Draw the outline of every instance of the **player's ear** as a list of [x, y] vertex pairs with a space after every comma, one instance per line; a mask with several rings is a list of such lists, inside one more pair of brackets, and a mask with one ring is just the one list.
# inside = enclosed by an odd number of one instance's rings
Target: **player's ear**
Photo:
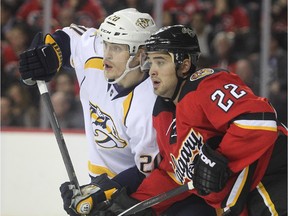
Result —
[[184, 59], [184, 60], [180, 66], [180, 68], [178, 70], [178, 75], [181, 77], [185, 78], [189, 75], [189, 71], [191, 66], [191, 62], [190, 59]]

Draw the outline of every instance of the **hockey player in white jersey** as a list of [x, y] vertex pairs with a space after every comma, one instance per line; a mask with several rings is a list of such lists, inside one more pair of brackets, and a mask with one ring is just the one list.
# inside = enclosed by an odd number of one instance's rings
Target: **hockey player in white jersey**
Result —
[[[119, 11], [107, 17], [99, 29], [87, 28], [73, 24], [55, 32], [51, 35], [47, 34], [44, 39], [44, 43], [21, 54], [20, 71], [24, 84], [34, 85], [36, 80], [50, 81], [57, 72], [63, 67], [74, 67], [80, 88], [80, 97], [83, 108], [85, 123], [85, 130], [89, 152], [88, 170], [92, 180], [100, 181], [96, 177], [106, 172], [110, 179], [123, 171], [136, 166], [143, 175], [140, 179], [151, 172], [157, 163], [158, 148], [152, 123], [152, 111], [156, 96], [154, 95], [148, 73], [142, 72], [140, 66], [141, 47], [151, 34], [157, 30], [153, 18], [148, 14], [139, 12], [135, 9], [130, 8]], [[76, 204], [71, 206], [71, 202], [65, 203], [65, 192], [72, 186], [68, 183], [61, 186], [65, 210], [70, 214], [76, 213], [83, 214], [88, 214], [91, 208], [82, 209]], [[107, 178], [105, 174], [99, 178]]]

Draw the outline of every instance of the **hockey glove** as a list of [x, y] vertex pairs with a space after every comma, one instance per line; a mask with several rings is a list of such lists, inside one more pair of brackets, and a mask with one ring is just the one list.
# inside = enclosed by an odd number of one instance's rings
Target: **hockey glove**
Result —
[[[93, 216], [116, 216], [124, 211], [138, 203], [139, 203], [139, 201], [128, 196], [125, 188], [122, 188], [112, 195], [112, 199], [110, 201], [110, 205], [108, 208], [96, 211], [97, 212], [93, 212]], [[144, 210], [133, 214], [135, 216], [152, 216], [156, 215], [152, 208], [148, 208]]]
[[34, 38], [32, 43], [29, 49], [21, 54], [20, 55], [20, 65], [19, 69], [23, 83], [27, 85], [32, 86], [36, 84], [36, 80], [42, 80], [47, 82], [51, 80], [52, 78], [60, 68], [62, 64], [62, 53], [59, 47], [56, 42], [50, 34], [45, 35], [45, 45], [43, 42], [42, 34], [40, 31]]
[[120, 187], [120, 185], [114, 181], [109, 179], [106, 174], [103, 174], [93, 179], [91, 183], [80, 187], [81, 191], [72, 184], [68, 182], [63, 183], [60, 187], [61, 196], [63, 200], [64, 206], [65, 211], [71, 216], [82, 215], [88, 215], [93, 208], [98, 209], [106, 209], [108, 204], [110, 203], [106, 200], [110, 200], [113, 193], [115, 193]]
[[193, 184], [199, 195], [207, 195], [212, 192], [217, 192], [221, 191], [224, 187], [230, 175], [230, 170], [228, 167], [228, 160], [222, 155], [212, 149], [206, 144], [201, 149], [195, 164], [194, 169], [193, 180]]

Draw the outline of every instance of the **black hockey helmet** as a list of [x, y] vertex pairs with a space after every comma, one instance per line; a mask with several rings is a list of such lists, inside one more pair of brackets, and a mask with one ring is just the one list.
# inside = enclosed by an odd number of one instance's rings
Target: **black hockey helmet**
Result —
[[200, 49], [197, 36], [192, 28], [181, 25], [174, 25], [160, 28], [156, 33], [152, 34], [148, 40], [146, 40], [145, 44], [148, 54], [149, 52], [162, 51], [174, 54], [174, 61], [177, 69], [184, 59], [190, 58], [193, 66], [190, 70], [192, 74], [195, 70], [200, 53]]

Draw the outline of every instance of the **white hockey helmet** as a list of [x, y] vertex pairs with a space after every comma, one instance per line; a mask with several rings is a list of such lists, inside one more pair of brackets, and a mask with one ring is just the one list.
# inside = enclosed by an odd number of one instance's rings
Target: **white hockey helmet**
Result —
[[144, 45], [146, 40], [149, 38], [152, 33], [156, 32], [157, 28], [153, 19], [149, 14], [140, 12], [134, 8], [128, 8], [116, 12], [106, 18], [99, 28], [100, 34], [102, 36], [103, 40], [111, 43], [126, 44], [129, 46], [130, 55], [134, 55], [138, 50], [139, 46]]

